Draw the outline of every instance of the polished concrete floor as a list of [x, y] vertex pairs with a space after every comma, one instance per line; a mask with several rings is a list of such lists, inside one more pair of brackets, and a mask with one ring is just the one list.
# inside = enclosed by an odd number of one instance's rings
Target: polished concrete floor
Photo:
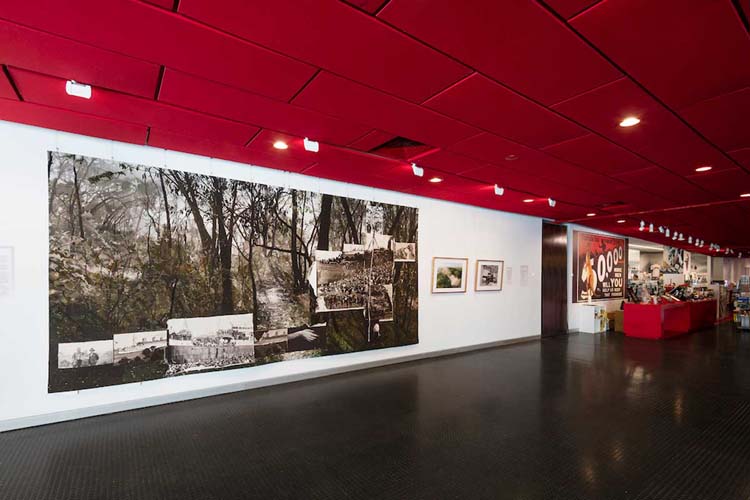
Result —
[[0, 498], [4, 500], [281, 499], [631, 499], [738, 499], [750, 497], [750, 334], [723, 327], [664, 342], [635, 341], [616, 334], [597, 336], [580, 334], [230, 395], [0, 434]]

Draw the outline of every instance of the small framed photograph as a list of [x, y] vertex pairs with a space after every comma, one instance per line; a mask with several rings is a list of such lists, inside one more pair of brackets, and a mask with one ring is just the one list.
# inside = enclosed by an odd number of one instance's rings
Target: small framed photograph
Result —
[[432, 270], [432, 293], [465, 293], [467, 289], [468, 258], [433, 257]]
[[502, 289], [504, 266], [504, 261], [500, 260], [476, 260], [475, 285], [475, 291], [501, 291]]

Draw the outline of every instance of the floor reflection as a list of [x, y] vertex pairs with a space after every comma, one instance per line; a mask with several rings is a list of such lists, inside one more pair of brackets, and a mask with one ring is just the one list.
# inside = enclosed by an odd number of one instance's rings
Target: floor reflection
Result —
[[614, 499], [733, 499], [750, 497], [750, 351], [750, 337], [725, 326], [662, 342], [626, 338], [619, 334], [595, 335], [579, 334], [189, 402], [0, 435], [0, 498], [68, 499], [173, 498], [367, 498], [400, 499], [480, 498], [538, 499], [591, 498]]

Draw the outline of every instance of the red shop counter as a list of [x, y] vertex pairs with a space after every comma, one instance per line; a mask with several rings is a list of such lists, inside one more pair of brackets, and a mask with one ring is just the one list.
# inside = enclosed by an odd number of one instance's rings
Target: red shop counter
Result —
[[692, 331], [711, 327], [715, 324], [717, 315], [717, 303], [716, 299], [706, 299], [685, 302], [690, 306], [690, 331]]
[[658, 339], [667, 338], [688, 333], [690, 329], [691, 319], [691, 308], [687, 302], [675, 302], [671, 303], [647, 304], [624, 303], [624, 323], [623, 327], [625, 336], [649, 339]]
[[703, 300], [680, 302], [670, 302], [655, 304], [645, 304], [625, 303], [624, 308], [624, 320], [623, 329], [626, 336], [650, 339], [660, 339], [685, 334], [689, 332], [713, 326], [716, 318], [717, 302], [714, 298]]

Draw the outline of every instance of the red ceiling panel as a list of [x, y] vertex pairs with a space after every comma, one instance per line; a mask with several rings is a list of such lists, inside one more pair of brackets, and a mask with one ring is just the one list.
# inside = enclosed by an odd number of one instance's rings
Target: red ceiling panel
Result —
[[294, 104], [337, 116], [344, 119], [367, 124], [379, 129], [434, 146], [443, 146], [452, 144], [479, 132], [474, 128], [411, 103], [322, 71], [310, 83], [294, 100]]
[[693, 183], [699, 185], [704, 189], [717, 195], [724, 199], [730, 199], [738, 197], [742, 193], [750, 192], [750, 174], [741, 168], [731, 169], [732, 170], [713, 171], [701, 173], [688, 177]]
[[275, 0], [268, 2], [237, 0], [182, 0], [179, 5], [179, 12], [264, 46], [310, 62], [330, 71], [415, 102], [421, 101], [470, 73], [469, 69], [434, 50], [379, 22], [374, 18], [336, 0], [321, 0], [307, 4], [292, 0]]
[[154, 97], [159, 73], [159, 66], [154, 64], [90, 46], [0, 20], [0, 60], [6, 64], [69, 79], [145, 97]]
[[158, 100], [227, 118], [329, 143], [342, 145], [346, 144], [367, 132], [368, 127], [340, 120], [327, 115], [230, 87], [172, 70], [166, 69]]
[[733, 158], [743, 166], [750, 169], [750, 148], [744, 148], [737, 150], [731, 151], [730, 154]]
[[[750, 125], [748, 121], [750, 117], [750, 86], [739, 90], [697, 103], [680, 111], [682, 116], [710, 140], [725, 150], [732, 150], [750, 147]], [[748, 54], [748, 66], [750, 66], [750, 54]]]
[[558, 13], [562, 18], [569, 19], [602, 0], [546, 0], [546, 3]]
[[[675, 126], [679, 121], [626, 77], [616, 81], [557, 104], [552, 108], [619, 144], [636, 151], [643, 148], [651, 143], [656, 132], [668, 126]], [[631, 116], [640, 117], [641, 123], [634, 127], [620, 127], [619, 123], [625, 118]]]
[[488, 166], [486, 163], [461, 155], [444, 150], [439, 150], [428, 155], [419, 158], [416, 162], [420, 166], [425, 166], [437, 169], [443, 172], [455, 173], [459, 173]]
[[654, 134], [654, 141], [639, 152], [654, 162], [682, 175], [692, 175], [697, 167], [712, 166], [714, 171], [722, 169], [731, 169], [737, 166], [721, 152], [701, 138], [686, 126], [681, 124], [657, 130]]
[[502, 2], [498, 1], [467, 0], [458, 7], [453, 0], [391, 0], [377, 16], [474, 67], [504, 84], [542, 103], [551, 104], [573, 96], [618, 78], [620, 73], [535, 1]]
[[[0, 3], [0, 17], [5, 19], [104, 48], [253, 91], [275, 98], [289, 99], [316, 71], [308, 65], [206, 27], [173, 13], [146, 3], [128, 0], [108, 0], [105, 7], [100, 0], [30, 0], [22, 2], [13, 1]], [[130, 29], [121, 29], [124, 25]]]
[[552, 144], [585, 134], [585, 130], [566, 119], [498, 84], [476, 73], [425, 102], [424, 105], [444, 114], [523, 144], [536, 147]]
[[716, 201], [718, 197], [694, 185], [677, 175], [657, 167], [652, 167], [646, 169], [618, 174], [616, 178], [653, 194], [683, 205], [712, 202]]
[[[0, 98], [5, 99], [10, 99], [17, 100], [17, 96], [9, 80], [4, 72], [0, 71]], [[0, 66], [0, 70], [2, 70], [2, 66]]]
[[348, 144], [348, 146], [361, 151], [369, 151], [395, 138], [396, 136], [392, 134], [375, 129], [371, 130], [371, 131]]
[[[615, 142], [641, 154], [650, 160], [681, 174], [691, 174], [697, 166], [711, 165], [715, 168], [734, 168], [733, 164], [716, 149], [702, 139], [676, 117], [628, 79], [622, 79], [615, 82], [586, 93], [554, 106], [556, 110]], [[641, 122], [636, 127], [622, 127], [618, 125], [622, 119], [630, 116], [640, 117]]]
[[171, 10], [173, 9], [178, 0], [143, 0], [145, 1], [163, 8]]
[[101, 138], [137, 144], [145, 144], [147, 130], [145, 126], [102, 118], [65, 110], [24, 102], [0, 99], [0, 120], [5, 120], [17, 122]]
[[68, 96], [65, 92], [65, 80], [17, 69], [11, 67], [10, 72], [24, 100], [36, 103], [104, 117], [116, 120], [133, 122], [195, 137], [205, 137], [206, 139], [243, 145], [257, 132], [257, 128], [247, 125], [208, 116], [149, 100], [101, 89], [94, 89], [91, 100]]
[[590, 134], [543, 148], [544, 152], [564, 160], [581, 166], [593, 171], [608, 175], [644, 168], [651, 166], [649, 162], [634, 154], [597, 135]]
[[514, 166], [519, 160], [523, 159], [526, 161], [532, 156], [540, 154], [532, 149], [489, 133], [482, 133], [477, 135], [470, 137], [451, 146], [450, 150], [481, 161], [506, 166]]
[[374, 13], [384, 5], [388, 0], [345, 0], [350, 4], [370, 13]]
[[257, 165], [287, 171], [299, 172], [312, 165], [313, 162], [289, 156], [279, 156], [225, 143], [219, 143], [204, 139], [182, 135], [154, 128], [150, 132], [147, 142], [150, 146], [179, 151], [221, 159]]
[[678, 108], [750, 85], [750, 37], [729, 0], [615, 0], [606, 0], [571, 21], [572, 25], [626, 71], [669, 105]]

